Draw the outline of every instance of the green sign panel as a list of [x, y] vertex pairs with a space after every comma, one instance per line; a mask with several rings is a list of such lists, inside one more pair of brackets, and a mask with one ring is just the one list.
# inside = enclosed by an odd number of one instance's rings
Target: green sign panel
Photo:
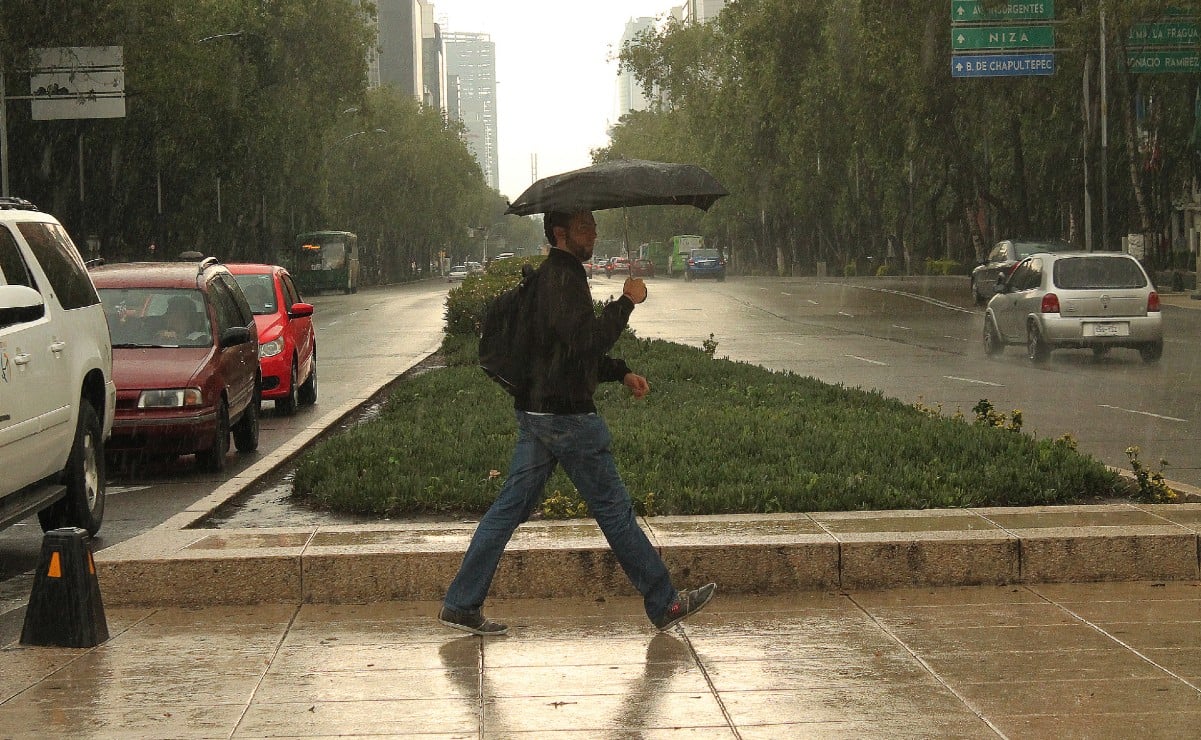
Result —
[[1012, 2], [994, 9], [984, 9], [982, 0], [951, 0], [951, 22], [962, 23], [990, 21], [1049, 20], [1054, 19], [1054, 0], [1045, 0], [1041, 2]]
[[957, 51], [968, 50], [1008, 50], [1031, 49], [1049, 49], [1054, 47], [1054, 30], [1052, 26], [1041, 26], [973, 27], [953, 27], [951, 31], [952, 49]]
[[1130, 72], [1147, 74], [1160, 73], [1196, 73], [1201, 72], [1201, 51], [1193, 50], [1151, 50], [1149, 51], [1130, 51], [1127, 55], [1127, 68]]
[[1139, 23], [1131, 27], [1127, 41], [1128, 45], [1134, 47], [1164, 47], [1197, 45], [1201, 40], [1201, 30], [1195, 23], [1187, 21], [1175, 21], [1171, 22]]

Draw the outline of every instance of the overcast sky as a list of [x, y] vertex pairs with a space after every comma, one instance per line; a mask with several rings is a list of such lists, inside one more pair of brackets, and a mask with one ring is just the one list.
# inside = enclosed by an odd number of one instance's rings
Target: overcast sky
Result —
[[[512, 201], [531, 183], [531, 155], [537, 155], [537, 176], [542, 177], [590, 165], [590, 150], [607, 144], [606, 128], [614, 122], [617, 64], [609, 59], [617, 53], [627, 20], [638, 17], [661, 17], [683, 0], [594, 0], [586, 3], [572, 0], [433, 0], [435, 18], [447, 32], [488, 33], [496, 46], [499, 166], [500, 192]], [[559, 99], [552, 102], [549, 91], [554, 89]]]

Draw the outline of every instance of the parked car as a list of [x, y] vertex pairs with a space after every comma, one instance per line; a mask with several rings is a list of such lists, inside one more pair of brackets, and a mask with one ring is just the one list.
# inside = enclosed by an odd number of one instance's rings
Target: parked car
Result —
[[690, 250], [685, 269], [685, 281], [706, 278], [711, 278], [721, 281], [725, 281], [726, 269], [726, 262], [721, 257], [717, 249], [707, 248], [700, 248]]
[[1006, 345], [1024, 343], [1030, 360], [1037, 363], [1045, 361], [1052, 350], [1063, 348], [1089, 348], [1099, 357], [1116, 347], [1137, 349], [1145, 362], [1159, 361], [1163, 351], [1163, 329], [1159, 296], [1139, 261], [1127, 254], [1112, 252], [1062, 252], [1036, 254], [1022, 260], [1008, 277], [998, 281], [996, 293], [987, 305], [983, 333], [984, 349], [989, 356], [1001, 353]]
[[655, 277], [655, 265], [651, 260], [645, 259], [634, 259], [630, 264], [630, 268], [629, 272], [632, 277]]
[[318, 394], [317, 343], [312, 317], [315, 308], [303, 300], [290, 273], [283, 266], [260, 264], [227, 264], [246, 297], [254, 315], [258, 340], [261, 383], [261, 401], [272, 400], [277, 414], [288, 415], [294, 413], [298, 405], [306, 406], [316, 403]]
[[102, 525], [106, 491], [105, 448], [113, 423], [116, 395], [109, 334], [100, 299], [78, 251], [60, 222], [24, 200], [0, 197], [0, 472], [0, 527], [5, 527], [36, 513], [43, 530], [77, 526], [95, 535]]
[[629, 259], [624, 256], [617, 256], [609, 259], [605, 266], [606, 275], [611, 277], [615, 274], [622, 276], [628, 276], [629, 272]]
[[117, 403], [109, 451], [173, 456], [195, 453], [199, 466], [216, 473], [224, 469], [232, 432], [238, 452], [251, 452], [258, 447], [261, 387], [256, 324], [250, 305], [230, 271], [212, 257], [196, 262], [121, 263], [96, 267], [90, 272], [102, 299], [112, 339]]
[[481, 274], [485, 272], [485, 268], [480, 262], [468, 261], [466, 264], [469, 274]]
[[1066, 243], [1053, 240], [1019, 240], [1007, 239], [999, 242], [990, 250], [984, 261], [975, 267], [971, 274], [971, 289], [976, 305], [984, 305], [993, 294], [998, 279], [1007, 276], [1019, 262], [1032, 254], [1042, 252], [1051, 253], [1072, 251], [1073, 247]]
[[465, 265], [455, 265], [450, 268], [447, 277], [448, 282], [462, 281], [469, 275], [469, 268]]

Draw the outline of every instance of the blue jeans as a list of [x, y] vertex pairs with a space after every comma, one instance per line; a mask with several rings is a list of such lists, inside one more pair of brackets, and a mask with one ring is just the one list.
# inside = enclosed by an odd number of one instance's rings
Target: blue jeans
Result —
[[545, 485], [558, 463], [582, 495], [631, 583], [643, 596], [646, 613], [652, 620], [664, 613], [676, 595], [666, 565], [636, 521], [630, 496], [619, 476], [610, 447], [612, 438], [603, 419], [597, 414], [544, 415], [517, 411], [518, 437], [507, 478], [497, 498], [478, 525], [459, 570], [444, 599], [444, 605], [461, 612], [473, 612], [481, 609], [504, 549], [516, 528], [530, 517], [542, 499]]

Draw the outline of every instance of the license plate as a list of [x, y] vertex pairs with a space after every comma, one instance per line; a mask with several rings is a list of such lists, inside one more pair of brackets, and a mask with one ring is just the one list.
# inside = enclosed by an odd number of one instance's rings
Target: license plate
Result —
[[1093, 336], [1118, 336], [1120, 333], [1120, 325], [1117, 323], [1093, 323]]

